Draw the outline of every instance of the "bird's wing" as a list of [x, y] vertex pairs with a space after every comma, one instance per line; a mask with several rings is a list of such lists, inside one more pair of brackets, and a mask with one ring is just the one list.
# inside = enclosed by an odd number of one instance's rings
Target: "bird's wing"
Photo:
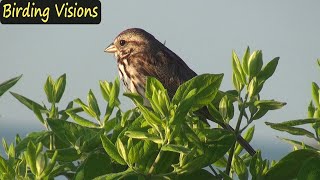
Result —
[[[178, 56], [170, 50], [164, 46], [164, 47], [153, 55], [151, 55], [145, 59], [144, 65], [140, 65], [138, 72], [142, 72], [146, 76], [151, 76], [157, 78], [163, 85], [168, 91], [169, 96], [171, 99], [174, 95], [178, 87], [183, 83], [196, 76], [197, 74], [187, 66], [187, 64]], [[142, 58], [144, 57], [139, 57]]]

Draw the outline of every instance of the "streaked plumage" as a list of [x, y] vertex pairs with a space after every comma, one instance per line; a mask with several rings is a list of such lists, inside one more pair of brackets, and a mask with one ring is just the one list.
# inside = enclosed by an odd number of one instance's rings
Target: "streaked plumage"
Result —
[[[124, 84], [129, 91], [139, 93], [144, 99], [144, 104], [149, 105], [148, 101], [145, 97], [145, 85], [147, 76], [151, 76], [158, 79], [168, 91], [169, 97], [173, 97], [178, 87], [183, 83], [196, 76], [197, 74], [191, 69], [187, 65], [181, 58], [156, 39], [154, 36], [142, 29], [136, 28], [128, 29], [120, 33], [111, 44], [107, 47], [105, 51], [110, 53], [114, 53], [117, 60], [119, 75]], [[254, 149], [240, 136], [238, 138], [238, 142], [243, 145], [246, 150], [251, 154], [255, 153]], [[213, 120], [205, 107], [199, 111], [207, 118]], [[216, 122], [226, 129], [233, 130], [232, 127], [227, 124]]]

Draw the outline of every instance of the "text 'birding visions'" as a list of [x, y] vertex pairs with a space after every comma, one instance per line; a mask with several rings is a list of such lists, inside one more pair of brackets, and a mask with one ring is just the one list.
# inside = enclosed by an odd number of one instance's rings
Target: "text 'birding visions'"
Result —
[[0, 18], [0, 22], [3, 24], [99, 24], [101, 21], [101, 4], [99, 0], [2, 0], [0, 4], [1, 5], [0, 10], [1, 15]]

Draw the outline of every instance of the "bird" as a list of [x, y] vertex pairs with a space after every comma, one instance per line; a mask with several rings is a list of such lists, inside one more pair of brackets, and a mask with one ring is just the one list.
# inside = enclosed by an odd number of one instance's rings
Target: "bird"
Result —
[[[120, 79], [121, 79], [127, 91], [134, 93], [138, 93], [142, 98], [145, 106], [151, 106], [145, 95], [145, 90], [146, 80], [148, 76], [153, 77], [160, 81], [167, 90], [169, 98], [172, 98], [180, 85], [198, 75], [176, 54], [155, 38], [154, 36], [143, 29], [139, 28], [130, 28], [121, 32], [105, 50], [105, 52], [114, 54], [116, 60]], [[207, 107], [203, 107], [199, 112], [204, 114], [205, 117], [217, 123], [223, 128], [234, 132], [234, 129], [228, 124], [219, 121], [215, 121], [208, 111]], [[238, 134], [237, 140], [249, 154], [253, 156], [257, 152], [250, 146], [251, 145]]]

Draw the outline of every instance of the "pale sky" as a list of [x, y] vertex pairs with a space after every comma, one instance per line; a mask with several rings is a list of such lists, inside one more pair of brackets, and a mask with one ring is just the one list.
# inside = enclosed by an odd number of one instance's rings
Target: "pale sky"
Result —
[[[269, 112], [267, 116], [256, 122], [256, 132], [254, 140], [254, 147], [264, 149], [267, 156], [271, 153], [265, 148], [290, 147], [281, 142], [275, 136], [290, 137], [286, 134], [278, 132], [264, 125], [265, 121], [277, 122], [306, 117], [307, 106], [311, 98], [311, 81], [320, 82], [319, 70], [315, 60], [320, 57], [320, 28], [319, 1], [269, 1], [200, 1], [157, 1], [142, 0], [138, 1], [102, 1], [102, 20], [100, 25], [0, 25], [0, 82], [21, 74], [24, 76], [11, 91], [21, 94], [38, 102], [47, 103], [43, 88], [43, 84], [49, 74], [56, 78], [63, 73], [67, 73], [67, 84], [66, 91], [59, 106], [63, 109], [68, 102], [78, 97], [84, 100], [90, 88], [101, 100], [101, 106], [105, 105], [101, 98], [98, 81], [103, 80], [113, 81], [117, 76], [116, 61], [112, 55], [104, 53], [104, 48], [111, 43], [116, 35], [127, 28], [138, 27], [145, 29], [162, 42], [166, 41], [166, 46], [177, 54], [197, 73], [225, 73], [221, 89], [228, 90], [233, 88], [231, 78], [232, 69], [231, 62], [231, 53], [233, 49], [241, 56], [248, 45], [253, 50], [259, 49], [263, 51], [265, 63], [275, 57], [280, 56], [280, 61], [274, 76], [268, 80], [261, 94], [261, 99], [274, 99], [289, 103], [281, 110]], [[0, 136], [4, 136], [3, 132], [9, 128], [11, 133], [18, 132], [28, 126], [32, 129], [39, 129], [39, 124], [32, 112], [23, 106], [7, 92], [0, 99]], [[123, 97], [123, 107], [129, 108], [134, 105]], [[275, 147], [267, 147], [270, 142], [275, 143]], [[12, 129], [12, 124], [17, 127]]]

